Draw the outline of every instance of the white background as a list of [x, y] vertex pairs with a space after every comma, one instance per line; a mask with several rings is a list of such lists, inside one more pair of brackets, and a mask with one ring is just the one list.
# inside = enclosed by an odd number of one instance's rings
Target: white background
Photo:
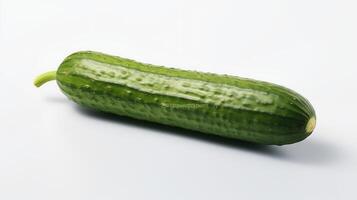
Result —
[[[0, 200], [22, 199], [40, 200], [145, 199], [165, 200], [222, 199], [357, 199], [357, 135], [356, 131], [357, 75], [357, 2], [353, 0], [305, 0], [197, 1], [182, 0], [118, 1], [64, 0], [60, 1], [30, 0], [0, 0]], [[54, 81], [38, 89], [31, 85], [34, 77], [43, 72], [56, 69], [64, 57], [77, 50], [94, 50], [130, 58], [149, 63], [202, 71], [231, 74], [274, 82], [296, 90], [311, 101], [317, 113], [318, 124], [312, 136], [300, 143], [280, 147], [253, 145], [217, 139], [190, 132], [119, 117], [114, 117], [83, 110], [65, 98]]]

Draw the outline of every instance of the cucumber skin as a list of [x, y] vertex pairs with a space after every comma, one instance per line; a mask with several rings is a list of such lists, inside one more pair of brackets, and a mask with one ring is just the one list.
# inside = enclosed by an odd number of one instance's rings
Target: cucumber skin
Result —
[[193, 130], [225, 137], [243, 140], [256, 143], [281, 145], [299, 142], [312, 134], [306, 130], [307, 124], [310, 119], [315, 117], [315, 112], [311, 105], [305, 98], [293, 91], [275, 84], [232, 76], [183, 70], [141, 63], [123, 58], [90, 51], [81, 51], [68, 56], [62, 63], [57, 71], [56, 77], [58, 85], [67, 97], [80, 105], [102, 111], [130, 117]]

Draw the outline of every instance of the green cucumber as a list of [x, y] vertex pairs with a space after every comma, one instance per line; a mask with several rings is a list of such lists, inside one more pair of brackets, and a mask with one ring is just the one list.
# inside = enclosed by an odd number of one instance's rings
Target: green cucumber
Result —
[[292, 90], [275, 84], [233, 76], [176, 69], [142, 63], [132, 60], [90, 51], [82, 51], [71, 54], [62, 62], [57, 71], [48, 72], [39, 76], [35, 81], [35, 85], [38, 87], [50, 80], [55, 80], [62, 91], [67, 97], [80, 105], [102, 111], [130, 117], [193, 130], [205, 133], [257, 143], [282, 145], [298, 142], [309, 136], [315, 128], [316, 119], [314, 110], [308, 100]]

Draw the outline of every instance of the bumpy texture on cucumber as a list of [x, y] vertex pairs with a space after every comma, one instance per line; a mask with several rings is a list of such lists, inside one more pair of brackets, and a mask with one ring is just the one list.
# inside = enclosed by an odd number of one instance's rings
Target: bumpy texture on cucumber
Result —
[[56, 79], [59, 86], [63, 92], [68, 98], [81, 105], [102, 111], [130, 117], [193, 130], [206, 133], [263, 144], [273, 144], [280, 145], [293, 143], [303, 140], [311, 134], [315, 126], [315, 112], [311, 105], [305, 98], [293, 91], [284, 87], [270, 83], [232, 76], [183, 70], [146, 64], [123, 58], [95, 52], [85, 51], [87, 52], [76, 52], [65, 59], [56, 72], [49, 72], [39, 76], [35, 81], [35, 85], [39, 86], [48, 81]]

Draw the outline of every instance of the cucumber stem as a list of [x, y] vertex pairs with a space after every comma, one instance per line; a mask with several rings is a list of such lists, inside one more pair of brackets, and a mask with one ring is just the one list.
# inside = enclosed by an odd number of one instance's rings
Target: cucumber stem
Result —
[[314, 117], [310, 118], [306, 126], [306, 132], [310, 134], [312, 133], [315, 128], [316, 124], [316, 119], [317, 118]]
[[39, 87], [45, 83], [49, 81], [55, 80], [56, 78], [56, 71], [49, 71], [51, 72], [47, 72], [40, 75], [36, 77], [34, 81], [34, 85], [37, 87]]

